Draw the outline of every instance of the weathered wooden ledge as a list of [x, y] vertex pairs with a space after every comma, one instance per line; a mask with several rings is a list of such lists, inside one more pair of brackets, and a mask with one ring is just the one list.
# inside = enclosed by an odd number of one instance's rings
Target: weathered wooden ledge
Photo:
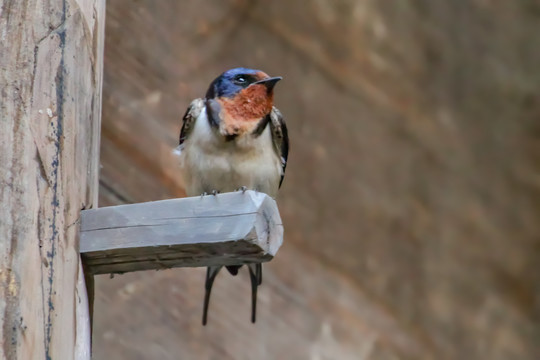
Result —
[[283, 227], [276, 202], [266, 194], [250, 191], [176, 199], [108, 207], [81, 211], [81, 226], [80, 252], [87, 275], [111, 273], [122, 273], [143, 270], [201, 266], [242, 264], [250, 262], [263, 262], [271, 260], [281, 245], [283, 238]]

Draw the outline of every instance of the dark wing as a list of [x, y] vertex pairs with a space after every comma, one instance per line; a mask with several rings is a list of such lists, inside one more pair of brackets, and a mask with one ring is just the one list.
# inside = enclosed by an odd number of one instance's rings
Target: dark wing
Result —
[[282, 183], [284, 178], [288, 155], [289, 149], [289, 144], [288, 133], [287, 129], [286, 124], [280, 111], [275, 107], [273, 107], [270, 116], [270, 123], [275, 151], [276, 151], [281, 160], [282, 168], [282, 174], [280, 182], [280, 187]]
[[204, 108], [205, 104], [203, 99], [198, 98], [192, 101], [185, 114], [183, 118], [183, 123], [180, 134], [179, 139], [179, 150], [181, 151], [183, 148], [183, 144], [184, 142], [190, 134], [194, 126], [196, 120], [199, 116], [201, 112]]

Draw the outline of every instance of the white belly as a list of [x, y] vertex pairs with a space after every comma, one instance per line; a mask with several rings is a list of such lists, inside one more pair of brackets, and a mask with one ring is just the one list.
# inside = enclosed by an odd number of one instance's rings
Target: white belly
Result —
[[184, 148], [180, 156], [187, 196], [196, 196], [205, 192], [209, 193], [215, 190], [222, 192], [234, 191], [244, 186], [250, 189], [266, 193], [272, 197], [276, 197], [282, 170], [279, 157], [274, 150], [269, 125], [261, 135], [255, 138], [251, 135], [245, 135], [228, 142], [221, 136], [214, 133], [210, 127], [206, 116], [206, 112], [204, 109], [196, 122], [192, 132], [184, 144]]

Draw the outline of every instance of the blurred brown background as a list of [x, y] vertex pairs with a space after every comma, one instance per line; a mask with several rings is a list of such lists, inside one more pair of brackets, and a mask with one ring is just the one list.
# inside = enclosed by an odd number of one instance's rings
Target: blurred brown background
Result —
[[176, 147], [182, 114], [191, 100], [204, 94], [209, 83], [224, 70], [239, 66], [254, 67], [285, 78], [276, 88], [276, 103], [287, 119], [292, 146], [285, 180], [278, 201], [285, 226], [285, 243], [275, 259], [265, 266], [265, 278], [259, 293], [258, 324], [249, 323], [249, 281], [245, 271], [236, 279], [223, 272], [216, 280], [207, 327], [200, 326], [205, 269], [178, 269], [98, 278], [94, 322], [94, 359], [109, 359], [532, 359], [540, 359], [540, 164], [540, 2], [533, 0], [509, 1], [498, 0], [456, 1], [434, 0], [382, 1], [369, 0], [247, 1], [114, 0], [107, 3], [104, 94], [101, 159], [101, 206], [185, 196], [172, 149]]

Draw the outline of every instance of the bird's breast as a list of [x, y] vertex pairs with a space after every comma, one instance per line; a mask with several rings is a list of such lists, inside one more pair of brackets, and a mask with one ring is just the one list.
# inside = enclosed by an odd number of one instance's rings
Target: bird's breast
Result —
[[277, 195], [282, 168], [279, 158], [273, 147], [271, 132], [269, 126], [258, 136], [254, 136], [249, 133], [236, 137], [233, 141], [228, 141], [219, 133], [213, 130], [208, 121], [205, 109], [196, 121], [193, 131], [190, 136], [185, 142], [181, 157], [184, 179], [188, 195], [193, 196], [206, 192], [217, 190], [222, 192], [233, 191], [243, 186], [252, 189], [264, 192], [274, 197]]

